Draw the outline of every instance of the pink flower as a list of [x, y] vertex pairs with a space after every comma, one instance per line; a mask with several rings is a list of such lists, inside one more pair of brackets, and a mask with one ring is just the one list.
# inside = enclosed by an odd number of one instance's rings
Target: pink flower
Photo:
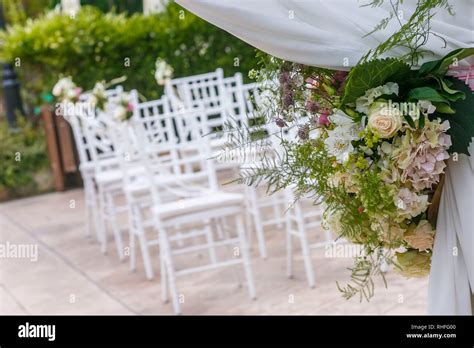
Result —
[[330, 121], [328, 117], [329, 115], [329, 113], [325, 112], [319, 116], [319, 124], [321, 125], [328, 126], [330, 125]]
[[79, 87], [75, 88], [76, 97], [77, 96], [79, 96], [82, 92], [82, 88]]
[[441, 173], [443, 174], [446, 166], [445, 161], [450, 157], [447, 150], [451, 145], [451, 140], [449, 135], [445, 133], [449, 127], [449, 123], [445, 122], [433, 121], [425, 124], [425, 128], [420, 131], [413, 131], [408, 130], [394, 150], [393, 155], [394, 160], [397, 167], [402, 170], [401, 177], [402, 182], [410, 182], [415, 190], [419, 190], [428, 189], [439, 182]]
[[134, 107], [132, 103], [128, 103], [127, 107], [127, 111], [133, 111]]
[[317, 79], [310, 77], [305, 80], [306, 84], [306, 88], [313, 89], [315, 89], [319, 87], [320, 86], [320, 82]]

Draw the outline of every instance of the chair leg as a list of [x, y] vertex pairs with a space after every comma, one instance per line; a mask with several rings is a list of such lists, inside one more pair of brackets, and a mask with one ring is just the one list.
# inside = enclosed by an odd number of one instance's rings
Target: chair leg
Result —
[[138, 233], [138, 238], [142, 255], [146, 277], [148, 280], [152, 280], [154, 277], [154, 273], [151, 260], [148, 244], [146, 240], [145, 233], [141, 229]]
[[129, 233], [130, 254], [130, 272], [135, 272], [136, 270], [136, 238], [134, 233], [131, 229]]
[[277, 226], [277, 228], [281, 228], [283, 224], [282, 223], [282, 216], [280, 208], [281, 208], [279, 203], [278, 194], [274, 194], [272, 198], [273, 204], [272, 203], [273, 210], [273, 214], [276, 222], [277, 221], [278, 221]]
[[104, 191], [100, 186], [98, 190], [99, 210], [99, 228], [97, 232], [97, 236], [98, 240], [101, 245], [101, 252], [106, 255], [107, 247], [107, 235], [106, 231], [107, 225], [107, 221], [106, 204], [104, 195], [105, 195]]
[[135, 221], [137, 217], [135, 215], [133, 207], [130, 203], [126, 203], [128, 204], [128, 215], [129, 235], [130, 257], [130, 272], [132, 272], [136, 271], [136, 241], [135, 233], [136, 226]]
[[252, 299], [256, 299], [256, 292], [253, 279], [253, 275], [250, 258], [249, 247], [246, 240], [245, 232], [243, 223], [241, 215], [238, 215], [235, 217], [237, 230], [239, 238], [244, 267], [244, 271], [245, 271], [249, 294]]
[[177, 289], [176, 280], [171, 252], [171, 247], [169, 242], [167, 233], [165, 229], [161, 228], [159, 231], [160, 237], [160, 244], [164, 265], [166, 268], [166, 276], [168, 281], [169, 289], [171, 293], [172, 301], [174, 310], [176, 314], [181, 314], [181, 309], [179, 301], [179, 294]]
[[114, 200], [112, 194], [108, 193], [106, 198], [109, 218], [111, 222], [111, 226], [116, 246], [118, 256], [121, 262], [124, 260], [124, 250], [122, 237], [121, 232], [118, 225], [117, 217], [117, 213]]
[[245, 227], [247, 239], [249, 245], [252, 245], [252, 231], [253, 233], [252, 223], [253, 219], [252, 214], [252, 209], [249, 203], [250, 199], [249, 197], [250, 193], [249, 192], [250, 188], [246, 185], [244, 190], [245, 200], [244, 206], [245, 212]]
[[98, 239], [99, 232], [101, 228], [100, 221], [101, 219], [100, 214], [100, 210], [98, 196], [98, 191], [95, 186], [94, 182], [91, 182], [91, 201], [92, 213], [92, 217], [94, 224], [94, 228]]
[[256, 189], [252, 190], [249, 190], [251, 213], [254, 218], [255, 228], [257, 236], [259, 251], [260, 257], [264, 259], [267, 257], [266, 244], [264, 234], [262, 221], [258, 204], [257, 199], [257, 194]]
[[[240, 274], [235, 267], [231, 267], [232, 270], [234, 274], [235, 278], [237, 282], [238, 288], [241, 288], [242, 286], [242, 280]], [[224, 235], [225, 240], [226, 239], [230, 239], [231, 237], [227, 230], [225, 230], [223, 231]], [[228, 250], [231, 255], [233, 250], [232, 246], [228, 245], [226, 245], [227, 249]], [[215, 224], [211, 224], [211, 226], [214, 230], [216, 227], [216, 225]], [[246, 236], [247, 238], [247, 233]]]
[[168, 289], [168, 278], [166, 272], [166, 266], [165, 262], [161, 248], [160, 249], [160, 256], [159, 254], [160, 260], [160, 279], [161, 285], [162, 301], [163, 303], [167, 303], [169, 302]]
[[84, 190], [85, 212], [85, 222], [86, 226], [85, 233], [87, 238], [91, 237], [92, 223], [93, 223], [92, 218], [92, 212], [93, 214], [91, 196], [92, 195], [91, 188], [91, 184], [88, 179], [84, 179]]
[[223, 240], [225, 237], [225, 228], [223, 220], [223, 218], [219, 218], [217, 219], [216, 220], [216, 233], [219, 240]]
[[285, 218], [286, 224], [286, 254], [287, 260], [286, 258], [287, 274], [288, 278], [292, 279], [293, 277], [293, 240], [291, 232], [292, 226], [292, 218], [290, 214], [293, 212], [289, 211], [288, 211]]
[[209, 251], [209, 255], [210, 259], [213, 264], [217, 262], [216, 249], [214, 244], [214, 240], [213, 231], [210, 226], [210, 222], [208, 221], [207, 220], [205, 228], [206, 232], [206, 241], [208, 245]]
[[308, 284], [310, 288], [315, 288], [315, 279], [313, 267], [311, 257], [311, 252], [307, 238], [306, 230], [304, 222], [304, 218], [300, 203], [296, 202], [295, 205], [295, 211], [298, 231], [301, 244], [305, 268]]

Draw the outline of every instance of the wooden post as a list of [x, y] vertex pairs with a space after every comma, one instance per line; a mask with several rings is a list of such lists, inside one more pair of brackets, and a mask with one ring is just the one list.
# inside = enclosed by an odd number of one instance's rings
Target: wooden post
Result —
[[71, 130], [69, 123], [65, 120], [63, 116], [59, 115], [55, 117], [56, 125], [57, 132], [59, 140], [59, 147], [61, 156], [62, 164], [62, 168], [65, 173], [76, 173], [78, 168], [76, 164], [75, 154], [72, 135]]
[[54, 116], [50, 105], [44, 105], [41, 110], [42, 118], [44, 123], [46, 135], [48, 154], [53, 175], [54, 179], [55, 187], [57, 191], [64, 191], [65, 187], [65, 180], [61, 162], [61, 157], [57, 140], [56, 131], [55, 116]]

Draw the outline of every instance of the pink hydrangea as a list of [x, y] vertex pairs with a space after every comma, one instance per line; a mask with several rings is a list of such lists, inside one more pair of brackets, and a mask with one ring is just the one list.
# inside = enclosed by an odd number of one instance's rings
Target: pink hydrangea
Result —
[[415, 190], [421, 190], [431, 188], [440, 181], [440, 176], [444, 171], [446, 166], [445, 161], [450, 157], [447, 150], [451, 145], [451, 140], [449, 135], [445, 133], [449, 128], [449, 122], [432, 121], [426, 123], [425, 127], [420, 131], [415, 131], [407, 130], [407, 133], [401, 137], [400, 142], [393, 153], [396, 166], [402, 170], [401, 177], [402, 182], [410, 182]]

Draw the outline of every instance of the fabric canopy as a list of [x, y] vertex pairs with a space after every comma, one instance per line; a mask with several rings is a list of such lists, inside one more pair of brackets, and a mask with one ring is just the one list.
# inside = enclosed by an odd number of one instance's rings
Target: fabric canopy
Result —
[[[373, 8], [360, 6], [370, 1], [339, 0], [177, 0], [183, 7], [254, 46], [268, 53], [283, 59], [314, 66], [343, 70], [355, 65], [368, 50], [376, 47], [399, 28], [397, 21], [392, 21], [385, 30], [365, 37], [379, 22], [389, 14], [391, 3], [385, 0], [380, 7]], [[446, 176], [438, 217], [437, 234], [434, 249], [428, 299], [428, 314], [471, 314], [471, 296], [474, 285], [474, 145], [471, 143], [471, 158], [461, 154], [457, 161], [450, 160]], [[454, 6], [455, 16], [440, 8], [431, 23], [433, 30], [424, 48], [432, 51], [434, 55], [427, 55], [424, 60], [440, 57], [457, 48], [474, 46], [474, 0], [458, 0], [449, 2]], [[404, 24], [414, 10], [416, 1], [405, 1], [400, 8], [399, 19]], [[389, 56], [399, 56], [407, 52], [400, 49], [388, 53]], [[474, 61], [460, 63], [471, 66]]]
[[[305, 64], [343, 70], [355, 65], [364, 53], [387, 39], [388, 35], [396, 31], [399, 27], [397, 20], [392, 20], [386, 30], [365, 37], [382, 19], [387, 17], [391, 8], [390, 1], [384, 1], [380, 7], [360, 6], [370, 1], [343, 0], [187, 0], [176, 0], [179, 4], [201, 17], [256, 47], [279, 58]], [[436, 56], [441, 56], [458, 47], [472, 46], [474, 42], [473, 24], [474, 8], [472, 0], [451, 1], [456, 13], [453, 17], [445, 9], [439, 9], [431, 24], [433, 33], [429, 38], [426, 48], [433, 51]], [[404, 24], [414, 10], [416, 1], [405, 1], [399, 12], [400, 21]], [[398, 56], [406, 51], [398, 49], [389, 55]], [[441, 35], [446, 41], [446, 47], [444, 41], [435, 35]], [[426, 56], [425, 61], [433, 57]]]

